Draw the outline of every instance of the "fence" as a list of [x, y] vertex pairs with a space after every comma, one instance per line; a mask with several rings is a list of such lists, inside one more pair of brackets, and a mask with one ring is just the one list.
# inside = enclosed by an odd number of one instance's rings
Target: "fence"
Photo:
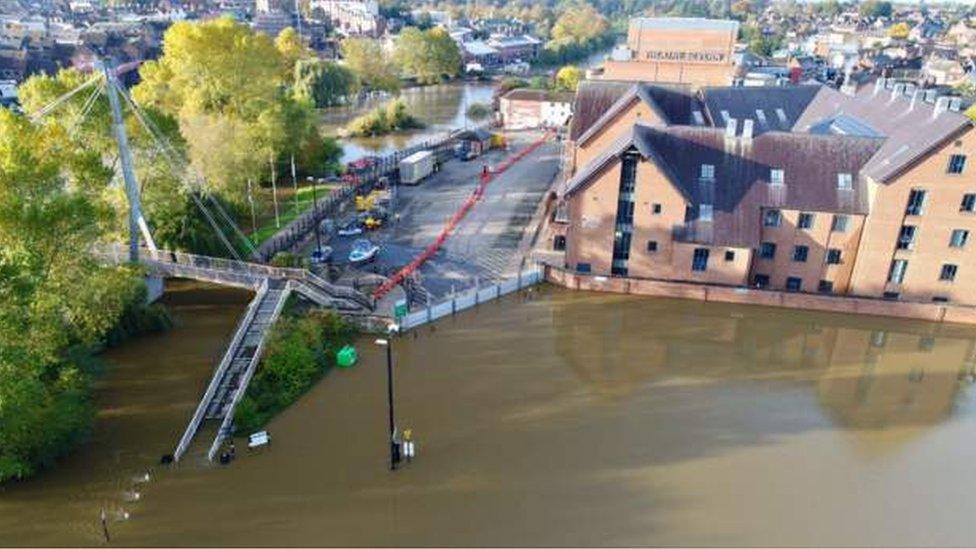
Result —
[[518, 276], [505, 280], [487, 287], [477, 287], [455, 295], [446, 300], [403, 316], [398, 322], [402, 331], [426, 324], [443, 317], [455, 314], [478, 305], [542, 282], [544, 278], [543, 270], [539, 267], [534, 267], [519, 272]]
[[382, 177], [391, 177], [398, 178], [398, 166], [400, 160], [418, 151], [432, 149], [441, 157], [444, 150], [450, 150], [450, 145], [454, 138], [453, 131], [435, 140], [429, 140], [380, 157], [368, 157], [369, 162], [361, 167], [356, 167], [354, 162], [347, 167], [347, 174], [352, 177], [353, 183], [334, 190], [308, 210], [304, 212], [273, 236], [261, 244], [255, 253], [255, 260], [267, 261], [279, 252], [291, 250], [294, 246], [302, 242], [307, 235], [317, 228], [326, 217], [335, 216], [342, 205], [350, 201], [355, 194], [371, 187]]

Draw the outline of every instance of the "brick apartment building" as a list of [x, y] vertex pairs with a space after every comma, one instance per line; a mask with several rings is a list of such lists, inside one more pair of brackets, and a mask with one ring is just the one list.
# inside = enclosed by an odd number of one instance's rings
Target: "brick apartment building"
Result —
[[958, 111], [958, 102], [880, 80], [840, 91], [817, 85], [778, 88], [690, 87], [587, 80], [578, 90], [569, 137], [567, 167], [570, 176], [561, 190], [551, 236], [553, 249], [565, 251], [564, 266], [579, 273], [888, 298], [976, 305], [976, 285], [964, 283], [976, 272], [976, 245], [969, 236], [976, 233], [976, 169], [968, 159], [976, 148], [972, 122]]

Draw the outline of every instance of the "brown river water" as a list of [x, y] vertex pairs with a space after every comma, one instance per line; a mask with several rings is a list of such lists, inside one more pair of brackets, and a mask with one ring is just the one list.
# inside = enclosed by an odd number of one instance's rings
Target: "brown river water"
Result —
[[[540, 289], [530, 298], [511, 296], [407, 335], [394, 342], [398, 424], [414, 430], [419, 456], [395, 474], [387, 470], [385, 372], [382, 350], [365, 337], [359, 342], [361, 361], [354, 369], [334, 371], [269, 425], [274, 446], [254, 453], [244, 451], [229, 467], [208, 466], [192, 455], [173, 470], [154, 465], [160, 454], [171, 450], [248, 296], [241, 293], [185, 286], [166, 297], [180, 326], [164, 335], [136, 340], [107, 354], [111, 366], [98, 384], [99, 419], [92, 441], [37, 478], [0, 491], [0, 545], [103, 545], [98, 510], [109, 508], [112, 544], [126, 545], [974, 545], [973, 494], [976, 483], [976, 410], [970, 376], [976, 360], [976, 329], [884, 319]], [[148, 468], [153, 468], [149, 482], [137, 482]]]

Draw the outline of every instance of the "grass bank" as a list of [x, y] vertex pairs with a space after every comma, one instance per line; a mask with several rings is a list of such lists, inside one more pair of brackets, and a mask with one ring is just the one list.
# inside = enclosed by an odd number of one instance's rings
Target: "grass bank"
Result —
[[354, 327], [332, 311], [313, 310], [305, 312], [289, 314], [281, 317], [274, 326], [263, 357], [245, 395], [236, 408], [234, 422], [238, 434], [245, 435], [261, 429], [270, 419], [293, 403], [336, 365], [336, 354], [343, 346], [351, 343], [356, 332]]
[[266, 196], [262, 200], [263, 208], [258, 217], [258, 230], [249, 234], [254, 245], [257, 247], [314, 205], [313, 196], [320, 200], [328, 196], [338, 185], [332, 184], [301, 185], [296, 192], [291, 185], [278, 187], [278, 197], [280, 228], [276, 223], [271, 189], [266, 189]]

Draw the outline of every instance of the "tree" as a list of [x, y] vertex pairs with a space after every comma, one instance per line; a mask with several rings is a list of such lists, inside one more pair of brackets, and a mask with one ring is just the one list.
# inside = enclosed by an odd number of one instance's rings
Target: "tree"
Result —
[[384, 51], [379, 41], [366, 38], [347, 38], [341, 42], [340, 48], [342, 56], [346, 64], [357, 76], [361, 84], [369, 89], [396, 92], [399, 88], [399, 71]]
[[555, 88], [559, 90], [575, 92], [579, 83], [585, 76], [585, 72], [581, 69], [573, 65], [566, 65], [557, 71], [555, 78]]
[[292, 82], [296, 75], [295, 69], [297, 64], [300, 60], [307, 59], [313, 56], [312, 52], [307, 48], [295, 29], [290, 26], [281, 31], [275, 40], [275, 46], [282, 58], [282, 62], [283, 78], [287, 81]]
[[450, 36], [445, 29], [439, 27], [424, 31], [414, 27], [408, 27], [401, 32], [397, 40], [395, 56], [396, 61], [407, 73], [416, 77], [418, 82], [422, 84], [439, 83], [443, 77], [453, 78], [459, 74], [461, 62], [461, 55], [457, 44]]
[[911, 27], [905, 22], [899, 22], [889, 28], [888, 33], [891, 38], [898, 39], [907, 39], [911, 31]]
[[566, 9], [558, 18], [552, 28], [551, 35], [552, 41], [559, 43], [584, 43], [597, 37], [606, 32], [609, 27], [609, 23], [603, 15], [596, 11], [594, 7], [588, 4]]
[[26, 477], [64, 452], [88, 428], [93, 418], [82, 354], [72, 350], [92, 344], [108, 333], [133, 295], [133, 278], [124, 270], [99, 267], [87, 251], [109, 225], [110, 213], [99, 192], [105, 180], [89, 181], [92, 166], [101, 166], [99, 154], [72, 146], [63, 129], [55, 125], [33, 126], [25, 119], [0, 108], [0, 342], [0, 461], [0, 481]]
[[491, 106], [485, 103], [472, 103], [468, 108], [466, 112], [466, 116], [471, 119], [477, 121], [484, 120], [491, 116], [492, 112]]
[[893, 10], [891, 2], [883, 0], [869, 0], [861, 3], [858, 9], [860, 15], [864, 17], [876, 18], [883, 17], [890, 17]]
[[332, 62], [316, 60], [302, 60], [297, 63], [295, 69], [296, 73], [294, 91], [295, 97], [300, 101], [309, 102], [319, 109], [343, 104], [347, 98], [358, 90], [359, 82], [354, 73], [348, 67]]

